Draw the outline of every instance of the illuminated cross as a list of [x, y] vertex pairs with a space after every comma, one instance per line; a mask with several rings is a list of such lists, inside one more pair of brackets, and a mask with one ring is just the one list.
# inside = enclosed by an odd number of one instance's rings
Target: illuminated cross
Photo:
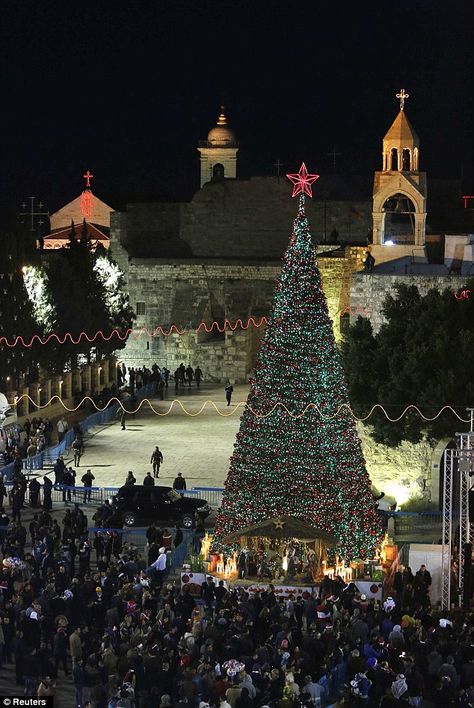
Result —
[[400, 92], [395, 96], [400, 99], [400, 110], [404, 110], [404, 105], [405, 99], [409, 97], [409, 94], [405, 92], [405, 88], [402, 88]]
[[86, 187], [90, 187], [90, 178], [91, 180], [94, 176], [93, 173], [92, 175], [88, 169], [87, 171], [83, 176], [84, 179], [86, 179]]
[[335, 173], [336, 171], [336, 166], [337, 156], [341, 156], [343, 154], [341, 153], [336, 152], [336, 148], [334, 147], [332, 152], [331, 153], [327, 153], [327, 156], [331, 156], [333, 159], [333, 169]]

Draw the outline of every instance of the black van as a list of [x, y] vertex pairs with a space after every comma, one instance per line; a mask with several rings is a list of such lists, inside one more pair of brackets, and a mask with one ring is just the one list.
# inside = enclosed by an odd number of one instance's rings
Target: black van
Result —
[[122, 521], [125, 527], [150, 525], [153, 521], [167, 525], [176, 525], [186, 528], [192, 528], [197, 520], [206, 518], [212, 510], [205, 499], [193, 497], [185, 497], [171, 487], [127, 485], [121, 487], [113, 500], [114, 513], [112, 517]]

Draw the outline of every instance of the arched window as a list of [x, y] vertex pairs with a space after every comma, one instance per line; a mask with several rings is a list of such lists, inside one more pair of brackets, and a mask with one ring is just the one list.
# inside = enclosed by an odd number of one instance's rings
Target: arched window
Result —
[[224, 166], [220, 163], [216, 163], [213, 167], [212, 173], [213, 179], [214, 180], [220, 180], [224, 179]]
[[402, 170], [405, 171], [410, 171], [411, 169], [411, 153], [410, 149], [406, 148], [404, 148], [402, 154]]
[[397, 148], [392, 148], [390, 152], [390, 170], [393, 171], [397, 171], [398, 169], [398, 152]]

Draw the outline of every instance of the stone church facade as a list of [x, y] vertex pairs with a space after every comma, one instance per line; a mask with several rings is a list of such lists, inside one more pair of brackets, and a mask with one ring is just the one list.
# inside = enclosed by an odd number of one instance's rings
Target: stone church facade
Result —
[[[222, 109], [217, 125], [198, 147], [201, 164], [200, 188], [189, 203], [153, 204], [130, 204], [125, 211], [110, 214], [110, 248], [124, 272], [132, 305], [137, 313], [137, 329], [146, 328], [150, 334], [160, 325], [167, 332], [174, 325], [184, 333], [152, 336], [147, 333], [131, 337], [119, 357], [130, 367], [157, 362], [173, 371], [182, 362], [201, 366], [207, 380], [245, 382], [253, 367], [264, 327], [227, 327], [223, 332], [198, 330], [200, 323], [224, 325], [225, 321], [247, 324], [250, 317], [258, 322], [269, 312], [275, 284], [291, 232], [296, 209], [286, 179], [274, 177], [237, 178], [238, 143]], [[370, 317], [376, 329], [380, 326], [382, 302], [400, 280], [418, 283], [423, 292], [430, 287], [458, 287], [463, 277], [452, 273], [442, 261], [434, 265], [428, 257], [426, 230], [427, 174], [419, 172], [420, 142], [402, 107], [382, 142], [382, 170], [375, 173], [371, 199], [369, 180], [334, 175], [320, 178], [314, 188], [314, 200], [307, 200], [307, 213], [318, 252], [318, 265], [338, 341], [348, 323], [360, 314]], [[370, 249], [377, 263], [371, 276], [362, 273], [366, 251]], [[464, 248], [469, 250], [470, 236], [464, 236]]]

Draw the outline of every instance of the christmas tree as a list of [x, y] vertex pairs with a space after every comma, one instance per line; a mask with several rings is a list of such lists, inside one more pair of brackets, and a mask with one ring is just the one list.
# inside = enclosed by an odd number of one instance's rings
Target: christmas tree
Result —
[[301, 192], [298, 212], [274, 297], [273, 307], [261, 347], [246, 406], [236, 440], [215, 531], [215, 541], [222, 541], [227, 534], [262, 520], [283, 515], [297, 517], [333, 534], [339, 539], [337, 551], [344, 559], [371, 557], [381, 537], [381, 529], [359, 440], [352, 415], [346, 406], [348, 398], [343, 369], [324, 295], [304, 207], [305, 192], [311, 196], [311, 183], [318, 177], [309, 175], [304, 165], [298, 174], [289, 176], [294, 183], [293, 196]]

